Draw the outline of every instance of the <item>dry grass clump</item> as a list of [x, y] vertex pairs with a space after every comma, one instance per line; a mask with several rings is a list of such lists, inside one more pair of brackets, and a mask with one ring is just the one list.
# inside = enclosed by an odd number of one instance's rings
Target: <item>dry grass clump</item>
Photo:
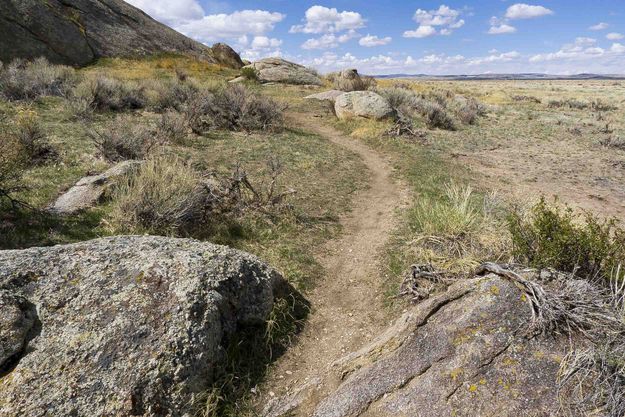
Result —
[[110, 162], [117, 162], [125, 160], [136, 160], [145, 159], [154, 148], [162, 144], [162, 139], [153, 131], [142, 125], [138, 125], [132, 117], [124, 116], [119, 116], [104, 125], [102, 129], [91, 129], [87, 131], [87, 135], [94, 143], [103, 157]]
[[240, 85], [228, 85], [213, 92], [205, 90], [199, 93], [188, 105], [185, 111], [188, 123], [194, 133], [203, 134], [211, 130], [220, 129], [234, 131], [244, 131], [277, 130], [282, 128], [283, 124], [282, 109], [278, 103], [266, 97], [257, 94]]
[[498, 259], [507, 254], [508, 239], [503, 218], [503, 207], [495, 194], [476, 196], [471, 187], [465, 187], [454, 184], [446, 184], [442, 198], [421, 197], [419, 201], [409, 213], [408, 219], [411, 231], [416, 235], [413, 243], [417, 251], [416, 258], [430, 261], [442, 268], [456, 272], [465, 272], [488, 259]]
[[18, 114], [15, 121], [15, 125], [13, 135], [16, 139], [29, 165], [36, 165], [44, 163], [57, 158], [58, 154], [56, 150], [51, 144], [46, 134], [35, 113], [31, 111], [23, 111]]
[[61, 96], [66, 97], [76, 82], [76, 72], [71, 68], [66, 66], [56, 65], [52, 65], [44, 58], [40, 58], [31, 62], [19, 59], [16, 60], [6, 66], [0, 65], [0, 95], [9, 101], [16, 100], [34, 100], [43, 96]]
[[74, 107], [81, 115], [85, 115], [92, 111], [112, 111], [119, 112], [123, 111], [141, 109], [145, 107], [147, 102], [145, 94], [145, 89], [137, 83], [129, 81], [123, 81], [100, 75], [99, 76], [85, 80], [76, 87], [73, 92], [70, 100], [74, 102]]
[[231, 177], [219, 180], [212, 175], [204, 175], [194, 169], [190, 164], [173, 157], [156, 157], [148, 160], [142, 166], [137, 174], [128, 178], [126, 182], [119, 187], [114, 198], [114, 207], [106, 222], [107, 227], [114, 233], [147, 233], [172, 236], [206, 236], [214, 224], [238, 218], [249, 211], [269, 213], [282, 208], [285, 199], [292, 191], [288, 190], [281, 192], [276, 180], [281, 172], [279, 165], [272, 165], [271, 180], [268, 184], [253, 185], [244, 171], [237, 167]]
[[560, 100], [551, 100], [547, 103], [549, 108], [567, 108], [581, 110], [589, 108], [590, 104], [586, 102], [574, 99], [564, 99]]

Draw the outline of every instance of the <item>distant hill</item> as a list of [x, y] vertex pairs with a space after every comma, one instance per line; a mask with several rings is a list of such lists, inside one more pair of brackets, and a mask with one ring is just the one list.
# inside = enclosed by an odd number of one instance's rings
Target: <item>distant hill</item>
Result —
[[625, 80], [625, 75], [611, 74], [596, 74], [586, 73], [571, 75], [554, 75], [538, 73], [520, 73], [516, 74], [488, 74], [466, 75], [438, 75], [416, 74], [399, 74], [375, 75], [376, 78], [416, 78], [430, 80]]
[[210, 62], [234, 68], [241, 68], [243, 64], [238, 54], [227, 45], [217, 44], [211, 48], [193, 40], [156, 21], [140, 10], [121, 0], [0, 0], [0, 61], [8, 62], [16, 58], [32, 58], [44, 56], [52, 62], [78, 66], [86, 65], [100, 57], [126, 57], [160, 53], [177, 53], [191, 55]]

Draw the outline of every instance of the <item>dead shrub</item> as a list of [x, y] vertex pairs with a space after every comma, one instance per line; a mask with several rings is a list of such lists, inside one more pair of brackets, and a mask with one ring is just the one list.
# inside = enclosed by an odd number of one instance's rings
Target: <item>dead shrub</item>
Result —
[[118, 162], [124, 160], [136, 160], [145, 159], [154, 148], [162, 143], [156, 132], [152, 131], [144, 126], [138, 125], [132, 118], [119, 116], [116, 119], [105, 124], [102, 129], [91, 129], [87, 131], [87, 135], [94, 143], [102, 155], [107, 161], [114, 162]]
[[475, 98], [472, 97], [465, 99], [462, 103], [458, 105], [456, 112], [458, 118], [463, 124], [472, 125], [476, 123], [480, 116], [484, 115], [485, 112], [483, 107]]
[[242, 85], [229, 85], [214, 92], [202, 91], [190, 102], [185, 111], [188, 123], [195, 134], [203, 134], [211, 130], [220, 129], [234, 131], [242, 131], [277, 130], [283, 127], [283, 120], [282, 109], [275, 101], [252, 92]]
[[16, 100], [34, 100], [42, 96], [60, 96], [64, 97], [68, 96], [71, 89], [76, 81], [76, 72], [70, 67], [58, 65], [52, 65], [44, 58], [40, 58], [30, 62], [19, 59], [5, 66], [0, 66], [0, 95], [9, 101]]
[[419, 117], [423, 118], [426, 124], [430, 128], [437, 128], [449, 130], [456, 130], [456, 123], [447, 108], [448, 100], [447, 93], [443, 92], [433, 92], [426, 95], [417, 93], [412, 90], [404, 88], [391, 87], [377, 90], [378, 94], [386, 98], [394, 109], [405, 116], [414, 118]]

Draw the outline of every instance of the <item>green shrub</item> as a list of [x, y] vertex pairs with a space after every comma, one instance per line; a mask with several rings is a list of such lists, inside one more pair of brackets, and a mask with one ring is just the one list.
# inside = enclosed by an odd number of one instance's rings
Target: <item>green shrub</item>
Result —
[[256, 70], [252, 67], [245, 67], [241, 69], [241, 76], [242, 76], [251, 81], [258, 81], [258, 74]]
[[147, 89], [146, 94], [148, 98], [149, 107], [155, 111], [160, 112], [172, 109], [181, 112], [188, 102], [198, 93], [199, 89], [195, 83], [188, 79], [184, 78], [184, 82], [179, 78], [172, 81], [164, 80], [155, 81], [147, 85]]
[[66, 66], [56, 65], [52, 65], [44, 58], [40, 58], [30, 62], [23, 60], [16, 60], [4, 67], [0, 65], [0, 95], [8, 100], [34, 100], [42, 96], [68, 96], [71, 89], [76, 81], [76, 72], [71, 68]]
[[526, 215], [516, 212], [509, 216], [508, 223], [513, 245], [513, 253], [519, 261], [529, 266], [539, 268], [552, 268], [566, 272], [573, 272], [580, 277], [591, 279], [597, 278], [608, 279], [617, 265], [625, 259], [625, 233], [618, 227], [615, 219], [601, 220], [589, 213], [577, 214], [568, 206], [550, 205], [542, 198]]
[[161, 142], [165, 143], [166, 142], [177, 144], [184, 144], [187, 137], [188, 126], [185, 117], [181, 114], [175, 111], [170, 110], [162, 114], [160, 119], [157, 123], [157, 134]]

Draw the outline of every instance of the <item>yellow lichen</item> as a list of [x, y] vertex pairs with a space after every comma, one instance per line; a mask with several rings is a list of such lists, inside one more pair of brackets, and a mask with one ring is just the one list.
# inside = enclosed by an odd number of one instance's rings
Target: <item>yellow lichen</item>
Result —
[[490, 289], [491, 294], [498, 296], [500, 294], [500, 290], [498, 286], [493, 285]]
[[469, 392], [476, 392], [478, 388], [478, 386], [474, 384], [470, 384], [468, 388]]
[[450, 372], [450, 376], [453, 381], [456, 381], [457, 379], [463, 372], [462, 368], [455, 368]]

